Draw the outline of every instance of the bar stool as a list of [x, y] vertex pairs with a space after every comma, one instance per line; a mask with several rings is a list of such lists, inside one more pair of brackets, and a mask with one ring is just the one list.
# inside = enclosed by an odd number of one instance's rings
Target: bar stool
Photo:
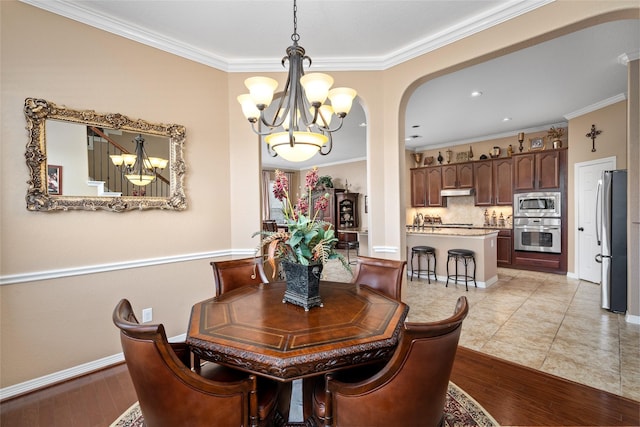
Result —
[[[476, 269], [476, 265], [474, 253], [473, 251], [464, 249], [448, 249], [447, 268], [447, 278], [446, 287], [448, 287], [448, 283], [450, 278], [455, 280], [456, 286], [459, 278], [461, 280], [464, 276], [466, 291], [468, 291], [468, 280], [472, 279], [476, 288], [478, 287], [475, 279]], [[449, 275], [449, 261], [454, 259], [455, 267], [455, 275]], [[458, 266], [459, 260], [463, 262], [465, 270], [464, 275], [458, 274]], [[473, 276], [469, 276], [468, 271], [469, 260], [473, 262]]]
[[[428, 282], [430, 285], [430, 273], [433, 273], [435, 282], [437, 281], [436, 270], [436, 261], [435, 248], [428, 246], [415, 246], [411, 248], [411, 277], [410, 279], [412, 282], [414, 273], [413, 259], [417, 254], [418, 260], [418, 265], [417, 274], [419, 279], [421, 271], [420, 261], [421, 255], [425, 255], [427, 262], [427, 270], [426, 268]], [[430, 263], [432, 257], [433, 259], [433, 269], [430, 268]]]
[[348, 264], [352, 265], [357, 264], [357, 259], [351, 263], [350, 258], [350, 250], [355, 249], [357, 257], [359, 254], [359, 241], [351, 241], [343, 243], [345, 245], [347, 252], [347, 256]]

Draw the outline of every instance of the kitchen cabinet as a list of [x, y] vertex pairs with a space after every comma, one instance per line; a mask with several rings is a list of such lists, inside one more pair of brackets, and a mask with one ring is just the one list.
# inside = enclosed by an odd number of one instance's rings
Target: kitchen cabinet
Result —
[[507, 205], [511, 206], [513, 202], [513, 163], [511, 158], [505, 158], [501, 159], [496, 159], [492, 160], [492, 165], [494, 181], [494, 205]]
[[512, 230], [508, 229], [500, 230], [497, 237], [497, 265], [500, 267], [510, 267], [512, 263], [512, 255], [513, 241]]
[[561, 189], [561, 170], [563, 158], [566, 154], [564, 150], [546, 150], [541, 152], [518, 155], [513, 155], [514, 169], [514, 180], [513, 191]]
[[458, 164], [452, 164], [441, 167], [442, 181], [442, 189], [452, 189], [473, 188], [473, 163], [462, 163]]
[[486, 160], [473, 163], [473, 171], [475, 196], [475, 206], [511, 205], [513, 201], [512, 180], [512, 162], [511, 158], [501, 158], [503, 159]]
[[359, 216], [358, 203], [359, 193], [351, 193], [344, 192], [336, 194], [337, 216], [338, 220], [337, 227], [338, 230], [356, 228], [359, 226]]
[[446, 206], [446, 200], [441, 196], [440, 192], [442, 188], [442, 178], [441, 169], [440, 165], [435, 167], [427, 167], [427, 205], [429, 207], [441, 207]]
[[416, 169], [411, 169], [411, 207], [427, 207], [427, 172], [426, 168], [418, 168]]
[[442, 175], [440, 166], [434, 166], [432, 167], [427, 167], [411, 169], [411, 203], [412, 207], [439, 207], [446, 206], [446, 200], [439, 195], [442, 188]]

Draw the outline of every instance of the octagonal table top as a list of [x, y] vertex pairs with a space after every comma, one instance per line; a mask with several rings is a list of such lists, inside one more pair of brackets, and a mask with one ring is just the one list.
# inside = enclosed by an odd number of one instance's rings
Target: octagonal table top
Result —
[[409, 307], [364, 285], [322, 281], [319, 289], [324, 307], [315, 307], [306, 312], [302, 307], [281, 302], [287, 285], [283, 282], [246, 286], [193, 305], [187, 336], [187, 342], [195, 353], [204, 359], [232, 366], [250, 372], [284, 381], [319, 374], [355, 364], [365, 363], [390, 358], [397, 344], [400, 331]]

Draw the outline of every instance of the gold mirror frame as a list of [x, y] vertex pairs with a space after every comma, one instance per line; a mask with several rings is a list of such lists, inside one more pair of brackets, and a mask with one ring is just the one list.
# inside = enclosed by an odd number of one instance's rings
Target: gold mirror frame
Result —
[[[42, 99], [26, 98], [24, 108], [27, 123], [28, 137], [25, 156], [30, 175], [26, 199], [28, 211], [104, 210], [116, 212], [139, 209], [185, 210], [187, 206], [183, 183], [186, 167], [183, 158], [183, 148], [186, 132], [184, 126], [175, 124], [157, 124], [138, 119], [134, 120], [117, 113], [101, 114], [91, 110], [74, 110]], [[47, 186], [47, 160], [45, 124], [47, 119], [62, 121], [167, 137], [169, 138], [170, 172], [170, 192], [168, 197], [150, 197], [128, 196], [109, 197], [99, 196], [92, 197], [76, 196], [50, 195]]]

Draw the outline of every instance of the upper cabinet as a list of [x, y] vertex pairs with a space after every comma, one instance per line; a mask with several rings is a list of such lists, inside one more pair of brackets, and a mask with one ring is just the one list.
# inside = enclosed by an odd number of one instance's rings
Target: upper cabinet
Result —
[[535, 190], [558, 189], [560, 188], [561, 167], [564, 150], [550, 150], [520, 155], [513, 156], [514, 168], [514, 180], [513, 191]]
[[459, 164], [452, 164], [441, 167], [442, 181], [442, 189], [450, 189], [473, 188], [473, 163], [463, 163]]
[[411, 203], [412, 207], [427, 207], [427, 192], [426, 188], [427, 182], [427, 175], [426, 168], [411, 169]]
[[427, 207], [439, 207], [446, 206], [446, 200], [441, 196], [440, 192], [442, 188], [442, 181], [441, 166], [435, 167], [427, 167]]
[[426, 167], [411, 169], [411, 203], [412, 207], [440, 207], [446, 205], [445, 200], [441, 197], [440, 192], [442, 188], [442, 175], [440, 166], [434, 166], [432, 167]]
[[474, 162], [473, 166], [475, 197], [475, 206], [511, 205], [513, 200], [512, 193], [512, 158], [500, 158], [502, 159], [487, 160]]

